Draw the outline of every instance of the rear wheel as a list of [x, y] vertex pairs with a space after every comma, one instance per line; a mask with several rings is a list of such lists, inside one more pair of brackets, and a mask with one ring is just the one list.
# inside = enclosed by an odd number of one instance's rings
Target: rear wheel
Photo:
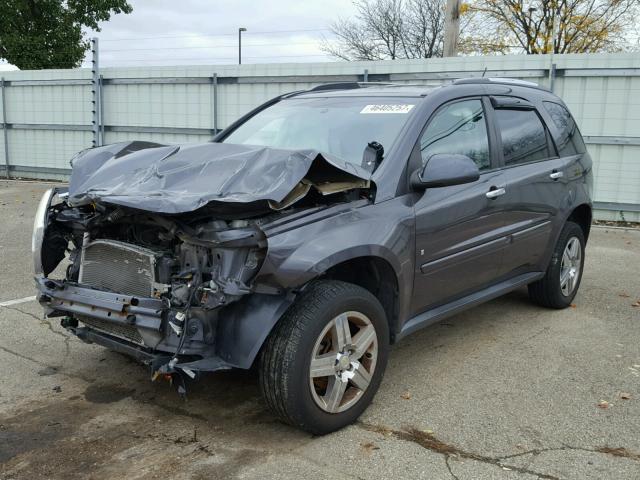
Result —
[[545, 275], [542, 279], [529, 285], [529, 295], [534, 302], [549, 308], [565, 308], [571, 304], [578, 290], [582, 275], [584, 263], [584, 251], [585, 243], [584, 234], [580, 226], [569, 221], [565, 225], [560, 235]]
[[383, 308], [372, 294], [359, 286], [339, 281], [317, 281], [307, 288], [280, 321], [265, 344], [260, 361], [260, 385], [267, 404], [281, 418], [287, 422], [315, 434], [325, 434], [352, 423], [367, 407], [379, 387], [387, 361], [389, 338], [387, 322]]

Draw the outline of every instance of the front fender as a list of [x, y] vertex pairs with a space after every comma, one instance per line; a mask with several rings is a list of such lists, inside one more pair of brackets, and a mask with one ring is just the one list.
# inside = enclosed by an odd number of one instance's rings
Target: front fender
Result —
[[217, 329], [216, 344], [216, 350], [219, 357], [231, 366], [246, 369], [250, 368], [267, 337], [277, 322], [294, 300], [294, 295], [273, 295], [253, 293], [228, 306], [221, 311]]
[[272, 235], [266, 230], [268, 246], [266, 258], [256, 278], [256, 283], [262, 283], [288, 290], [298, 288], [322, 274], [335, 265], [360, 257], [379, 257], [388, 262], [394, 270], [398, 280], [400, 313], [402, 319], [408, 303], [413, 285], [413, 262], [415, 255], [414, 212], [409, 196], [405, 196], [379, 203], [345, 209], [335, 215], [325, 216], [316, 221], [306, 223], [301, 221], [300, 225]]

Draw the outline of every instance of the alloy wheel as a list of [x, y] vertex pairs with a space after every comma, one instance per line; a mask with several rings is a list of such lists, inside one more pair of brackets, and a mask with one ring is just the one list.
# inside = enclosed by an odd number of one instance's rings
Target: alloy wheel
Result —
[[309, 372], [309, 383], [313, 399], [320, 408], [329, 413], [338, 413], [347, 410], [358, 402], [370, 384], [376, 365], [378, 354], [377, 333], [370, 319], [360, 312], [348, 311], [333, 318], [318, 336], [313, 349]]
[[580, 275], [582, 256], [582, 247], [579, 239], [574, 236], [569, 239], [563, 253], [562, 258], [560, 272], [560, 286], [563, 295], [568, 297], [576, 288]]

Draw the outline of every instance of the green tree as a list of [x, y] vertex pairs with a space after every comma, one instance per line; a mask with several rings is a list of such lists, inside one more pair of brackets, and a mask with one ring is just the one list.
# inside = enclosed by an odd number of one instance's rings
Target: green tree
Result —
[[22, 69], [74, 68], [80, 65], [89, 46], [89, 42], [83, 32], [83, 27], [99, 31], [99, 22], [108, 21], [112, 14], [130, 13], [133, 7], [125, 0], [0, 0], [0, 58]]

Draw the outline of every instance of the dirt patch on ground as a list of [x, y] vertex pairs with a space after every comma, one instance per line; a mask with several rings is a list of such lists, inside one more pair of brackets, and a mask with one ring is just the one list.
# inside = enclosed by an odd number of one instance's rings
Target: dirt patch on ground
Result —
[[640, 460], [640, 453], [635, 453], [630, 451], [625, 448], [618, 448], [602, 447], [597, 450], [598, 452], [608, 454], [613, 456], [627, 458], [635, 460]]
[[[183, 401], [166, 385], [148, 385], [137, 390], [120, 384], [92, 383], [86, 387], [83, 395], [49, 398], [47, 402], [33, 403], [0, 419], [0, 478], [33, 480], [54, 478], [75, 479], [126, 478], [130, 479], [173, 478], [234, 478], [242, 470], [281, 450], [298, 446], [311, 438], [275, 421], [255, 395], [249, 393], [239, 404], [226, 403], [227, 395], [239, 396], [238, 390], [249, 389], [246, 375], [231, 375], [217, 378], [215, 392], [211, 391], [211, 382], [200, 385], [192, 401]], [[217, 396], [221, 382], [228, 387], [223, 395]], [[273, 443], [274, 435], [285, 438], [281, 443]]]
[[573, 450], [594, 453], [599, 453], [636, 460], [640, 460], [640, 454], [630, 451], [625, 448], [618, 448], [602, 447], [593, 449], [586, 447], [581, 447], [565, 445], [561, 447], [533, 449], [516, 454], [497, 457], [489, 456], [474, 452], [467, 451], [456, 446], [445, 442], [439, 439], [431, 432], [409, 427], [402, 429], [395, 429], [384, 426], [359, 423], [365, 429], [386, 436], [392, 436], [402, 440], [414, 443], [426, 449], [444, 456], [451, 473], [454, 476], [449, 463], [450, 458], [468, 459], [496, 466], [523, 474], [534, 475], [538, 478], [552, 480], [560, 480], [557, 476], [510, 464], [508, 460], [528, 455], [539, 455], [546, 452]]
[[97, 385], [91, 384], [85, 391], [84, 395], [86, 400], [91, 403], [111, 403], [116, 402], [128, 397], [134, 393], [134, 389], [111, 385]]

